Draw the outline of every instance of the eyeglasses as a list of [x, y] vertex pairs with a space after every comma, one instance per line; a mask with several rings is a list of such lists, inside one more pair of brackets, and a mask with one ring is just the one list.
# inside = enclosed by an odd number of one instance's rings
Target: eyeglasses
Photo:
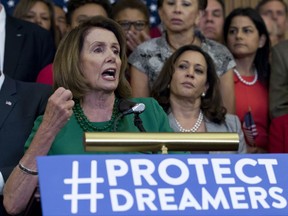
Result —
[[147, 21], [140, 21], [142, 20], [136, 21], [128, 21], [122, 20], [124, 21], [118, 21], [118, 22], [123, 29], [124, 30], [129, 30], [131, 27], [132, 24], [137, 31], [141, 31], [145, 28], [148, 23]]

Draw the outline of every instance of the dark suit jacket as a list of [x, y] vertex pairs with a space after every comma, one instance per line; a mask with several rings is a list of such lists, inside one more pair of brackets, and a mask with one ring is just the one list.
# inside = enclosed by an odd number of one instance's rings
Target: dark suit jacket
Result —
[[272, 48], [271, 72], [269, 92], [269, 104], [271, 120], [270, 129], [270, 135], [269, 153], [288, 153], [288, 135], [287, 137], [288, 129], [288, 60], [287, 56], [288, 50], [288, 40], [280, 42]]
[[24, 151], [24, 144], [30, 133], [34, 123], [34, 120], [40, 115], [44, 113], [48, 98], [51, 94], [51, 87], [47, 85], [35, 83], [27, 83], [14, 80], [5, 75], [5, 79], [0, 92], [0, 169], [5, 181], [6, 181], [12, 170], [16, 166], [23, 155]]
[[4, 58], [3, 71], [12, 78], [18, 80], [30, 82], [36, 81], [37, 76], [41, 69], [47, 65], [52, 62], [55, 54], [55, 47], [53, 38], [51, 33], [48, 31], [35, 24], [18, 19], [12, 17], [7, 14], [6, 21], [6, 34], [5, 45]]
[[269, 92], [269, 102], [270, 114], [272, 119], [278, 117], [288, 114], [288, 60], [287, 56], [288, 50], [288, 40], [281, 42], [276, 45], [272, 48], [271, 72]]

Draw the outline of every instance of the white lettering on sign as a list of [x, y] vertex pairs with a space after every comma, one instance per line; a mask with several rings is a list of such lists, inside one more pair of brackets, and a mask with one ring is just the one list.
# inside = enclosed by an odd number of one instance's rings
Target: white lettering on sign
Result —
[[[279, 164], [276, 159], [265, 158], [261, 159], [243, 158], [233, 161], [229, 158], [187, 158], [187, 160], [181, 160], [177, 158], [170, 157], [164, 159], [157, 163], [147, 158], [134, 158], [129, 161], [118, 159], [105, 159], [106, 177], [103, 172], [103, 168], [99, 173], [97, 160], [91, 161], [91, 176], [83, 178], [79, 176], [79, 165], [77, 161], [73, 161], [72, 173], [72, 177], [64, 179], [64, 183], [71, 186], [71, 193], [64, 194], [63, 199], [71, 201], [71, 213], [78, 213], [78, 203], [81, 199], [90, 201], [90, 212], [96, 213], [98, 200], [110, 199], [112, 212], [126, 212], [136, 208], [139, 211], [184, 211], [188, 209], [197, 211], [215, 209], [240, 209], [268, 209], [270, 208], [281, 209], [287, 208], [287, 201], [284, 195], [287, 194], [287, 189], [275, 186], [278, 182], [275, 167]], [[83, 184], [87, 185], [92, 189], [90, 193], [83, 193], [79, 192], [79, 187]], [[100, 189], [103, 182], [108, 186], [109, 195], [104, 197], [104, 193]], [[260, 186], [265, 182], [265, 188]]]

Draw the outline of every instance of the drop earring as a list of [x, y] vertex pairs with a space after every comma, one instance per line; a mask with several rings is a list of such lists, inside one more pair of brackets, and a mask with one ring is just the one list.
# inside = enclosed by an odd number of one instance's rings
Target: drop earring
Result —
[[204, 92], [200, 95], [203, 97], [207, 96], [206, 95], [206, 93]]

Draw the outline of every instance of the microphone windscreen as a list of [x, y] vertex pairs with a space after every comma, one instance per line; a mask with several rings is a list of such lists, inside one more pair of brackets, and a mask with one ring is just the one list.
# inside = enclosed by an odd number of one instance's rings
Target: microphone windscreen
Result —
[[121, 113], [122, 113], [130, 109], [134, 106], [136, 105], [136, 103], [128, 100], [126, 99], [122, 99], [119, 101], [118, 108]]

